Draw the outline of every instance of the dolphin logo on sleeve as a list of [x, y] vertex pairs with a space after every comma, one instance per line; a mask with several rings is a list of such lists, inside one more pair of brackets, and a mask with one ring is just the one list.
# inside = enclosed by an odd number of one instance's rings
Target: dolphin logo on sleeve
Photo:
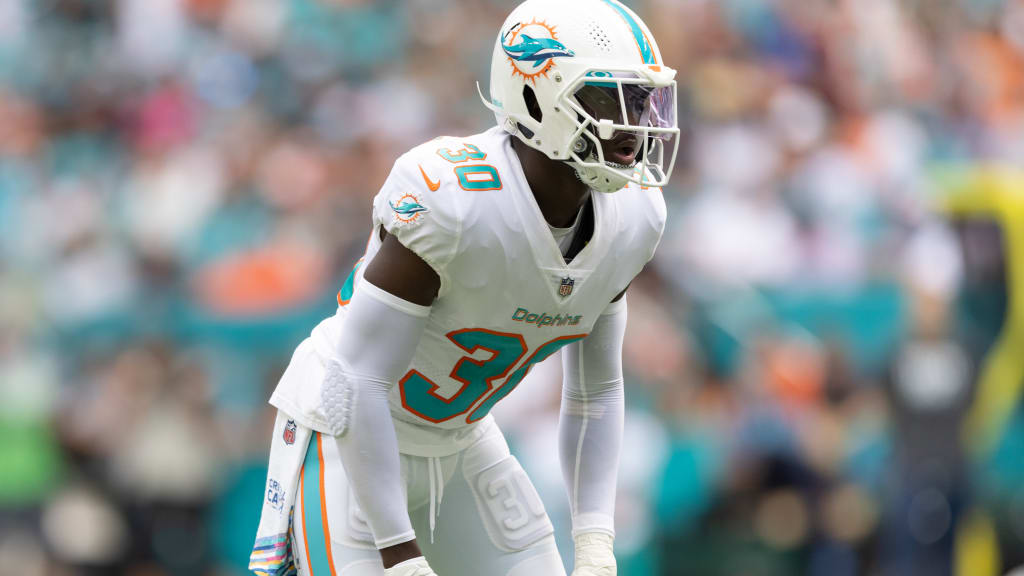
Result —
[[395, 202], [389, 201], [388, 204], [393, 212], [395, 220], [402, 223], [410, 224], [419, 220], [424, 213], [429, 212], [429, 208], [421, 204], [418, 197], [410, 193], [405, 193]]
[[410, 216], [418, 213], [427, 211], [429, 209], [416, 202], [405, 200], [398, 204], [390, 203], [392, 210], [396, 213], [405, 216]]

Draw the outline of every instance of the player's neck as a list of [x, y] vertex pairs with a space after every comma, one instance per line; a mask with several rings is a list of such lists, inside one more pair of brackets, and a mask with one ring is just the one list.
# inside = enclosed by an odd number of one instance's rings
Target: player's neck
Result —
[[565, 163], [549, 159], [542, 153], [526, 145], [516, 138], [512, 138], [512, 144], [521, 164], [528, 183], [538, 205], [545, 219], [550, 225], [561, 228], [571, 226], [586, 200], [589, 189], [577, 177], [573, 168]]

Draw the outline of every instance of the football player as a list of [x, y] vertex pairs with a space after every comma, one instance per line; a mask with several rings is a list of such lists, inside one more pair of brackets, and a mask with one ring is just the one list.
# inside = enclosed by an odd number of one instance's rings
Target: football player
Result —
[[660, 189], [668, 180], [678, 147], [674, 70], [664, 64], [652, 33], [634, 12], [615, 0], [528, 0], [514, 10], [499, 30], [492, 54], [489, 107], [498, 126], [470, 137], [441, 137], [402, 154], [373, 202], [373, 228], [366, 251], [339, 292], [337, 314], [321, 322], [299, 346], [269, 402], [279, 410], [271, 450], [266, 499], [250, 569], [260, 574], [320, 576], [565, 576], [551, 525], [537, 493], [488, 412], [537, 364], [562, 349], [564, 378], [558, 446], [571, 509], [575, 549], [574, 576], [615, 575], [613, 510], [624, 412], [621, 349], [626, 322], [625, 289], [653, 255], [664, 228], [666, 212]]

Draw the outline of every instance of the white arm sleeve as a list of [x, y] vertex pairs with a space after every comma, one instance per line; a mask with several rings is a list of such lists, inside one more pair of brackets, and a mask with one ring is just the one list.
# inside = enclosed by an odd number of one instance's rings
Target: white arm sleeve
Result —
[[624, 395], [621, 356], [627, 317], [625, 297], [608, 306], [585, 339], [568, 345], [563, 351], [563, 370], [564, 378], [559, 430], [560, 460], [571, 506], [573, 536], [587, 532], [602, 532], [614, 536], [614, 513], [617, 475], [624, 420]]
[[411, 540], [416, 537], [408, 515], [404, 483], [401, 477], [398, 445], [388, 402], [388, 392], [408, 369], [426, 323], [430, 308], [407, 302], [371, 284], [364, 279], [357, 287], [351, 299], [335, 357], [328, 368], [322, 397], [332, 428], [339, 434], [335, 438], [345, 471], [358, 503], [365, 514], [378, 549]]

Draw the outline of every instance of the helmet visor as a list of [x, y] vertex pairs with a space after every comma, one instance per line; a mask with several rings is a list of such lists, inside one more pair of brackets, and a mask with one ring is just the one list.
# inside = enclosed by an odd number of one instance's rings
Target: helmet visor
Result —
[[[643, 84], [643, 80], [634, 76], [624, 77], [607, 76], [597, 80], [586, 80], [574, 93], [575, 99], [586, 114], [590, 116], [595, 123], [610, 122], [618, 128], [663, 128], [670, 129], [675, 127], [675, 100], [672, 86], [659, 87]], [[650, 136], [663, 137], [670, 137], [671, 133], [662, 133], [654, 130]]]

